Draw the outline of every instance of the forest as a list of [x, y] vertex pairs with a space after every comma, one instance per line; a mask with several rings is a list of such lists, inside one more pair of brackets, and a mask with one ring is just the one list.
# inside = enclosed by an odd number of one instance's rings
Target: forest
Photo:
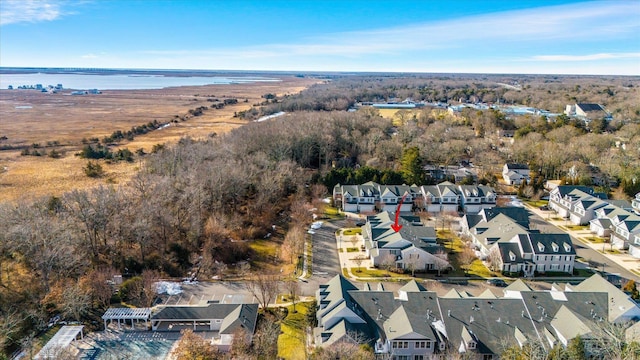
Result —
[[[219, 275], [242, 277], [293, 263], [304, 246], [305, 226], [311, 219], [306, 209], [331, 192], [333, 184], [369, 181], [417, 183], [430, 181], [421, 169], [426, 165], [456, 165], [465, 160], [478, 168], [481, 182], [495, 184], [505, 161], [528, 163], [538, 179], [561, 179], [567, 183], [593, 184], [595, 179], [605, 179], [599, 186], [616, 198], [628, 198], [640, 190], [640, 78], [630, 77], [493, 76], [485, 75], [386, 76], [336, 76], [297, 95], [265, 96], [265, 102], [240, 116], [251, 119], [283, 110], [287, 115], [267, 121], [250, 123], [228, 133], [204, 139], [183, 138], [177, 143], [159, 147], [154, 154], [136, 154], [144, 165], [127, 184], [107, 184], [90, 190], [75, 190], [66, 194], [0, 204], [0, 335], [0, 349], [13, 350], [21, 340], [45, 328], [49, 318], [57, 314], [73, 322], [94, 319], [114, 301], [147, 307], [154, 301], [149, 286], [157, 278], [180, 278], [196, 271], [201, 278]], [[561, 112], [566, 104], [578, 102], [602, 103], [613, 115], [613, 120], [596, 128], [560, 115], [555, 121], [535, 115], [507, 116], [494, 110], [466, 110], [456, 116], [439, 109], [425, 108], [401, 114], [401, 122], [382, 117], [376, 109], [365, 107], [347, 112], [356, 102], [407, 99], [444, 102], [477, 101], [522, 104]], [[252, 245], [266, 239], [277, 251], [276, 265]], [[108, 281], [113, 274], [123, 274], [126, 280], [117, 297]], [[523, 196], [541, 196], [539, 185], [522, 190]], [[500, 129], [516, 130], [513, 138], [498, 137]], [[235, 263], [250, 263], [249, 269], [238, 269]], [[517, 84], [517, 91], [498, 84]], [[275, 226], [281, 230], [269, 237]]]

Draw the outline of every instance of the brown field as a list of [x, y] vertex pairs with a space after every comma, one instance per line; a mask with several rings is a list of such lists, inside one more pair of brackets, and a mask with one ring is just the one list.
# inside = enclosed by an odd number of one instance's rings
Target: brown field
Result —
[[[233, 117], [234, 112], [243, 111], [264, 100], [261, 96], [270, 92], [279, 95], [296, 93], [319, 81], [315, 79], [288, 77], [280, 77], [282, 81], [278, 82], [181, 87], [152, 90], [106, 90], [100, 95], [70, 96], [68, 91], [56, 94], [43, 93], [33, 90], [0, 90], [0, 136], [7, 136], [6, 140], [0, 141], [0, 146], [15, 146], [19, 149], [0, 150], [0, 201], [14, 201], [25, 198], [53, 195], [57, 196], [76, 188], [85, 188], [107, 183], [124, 183], [139, 168], [140, 162], [101, 164], [108, 175], [99, 179], [92, 179], [84, 175], [82, 168], [87, 161], [73, 155], [81, 148], [83, 138], [103, 138], [118, 130], [125, 132], [133, 126], [138, 126], [157, 120], [162, 123], [171, 121], [177, 116], [189, 118], [172, 124], [167, 128], [136, 136], [133, 141], [123, 141], [117, 146], [129, 148], [132, 152], [142, 147], [148, 153], [155, 144], [173, 143], [182, 137], [204, 138], [214, 132], [220, 134], [242, 125], [247, 122]], [[55, 159], [45, 156], [20, 156], [21, 149], [37, 143], [48, 152], [53, 148], [46, 145], [55, 141], [61, 144], [54, 148], [64, 154], [63, 158]], [[222, 100], [226, 98], [238, 98], [238, 104], [226, 106], [222, 109], [208, 109], [201, 116], [189, 117], [188, 110], [203, 106], [210, 107], [212, 97]]]

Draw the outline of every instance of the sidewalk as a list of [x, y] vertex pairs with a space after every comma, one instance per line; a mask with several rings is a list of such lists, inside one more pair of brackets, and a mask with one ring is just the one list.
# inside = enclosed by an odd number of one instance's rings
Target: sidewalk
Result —
[[593, 243], [585, 238], [596, 236], [587, 229], [581, 230], [572, 230], [566, 227], [573, 224], [566, 220], [555, 220], [550, 217], [558, 216], [552, 211], [542, 211], [535, 207], [528, 204], [524, 203], [525, 207], [533, 213], [537, 215], [542, 219], [550, 224], [555, 226], [564, 232], [570, 235], [574, 241], [578, 241], [585, 246], [588, 247], [602, 255], [612, 262], [625, 269], [634, 275], [636, 281], [640, 280], [640, 260], [633, 257], [627, 253], [615, 254], [611, 254], [602, 250], [610, 249], [610, 243]]

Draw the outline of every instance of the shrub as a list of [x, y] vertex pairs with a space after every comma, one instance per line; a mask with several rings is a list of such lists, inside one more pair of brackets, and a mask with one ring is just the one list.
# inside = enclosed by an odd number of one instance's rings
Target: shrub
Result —
[[101, 177], [104, 175], [104, 171], [102, 167], [99, 163], [90, 161], [88, 161], [86, 166], [83, 169], [85, 173], [88, 177], [97, 178]]

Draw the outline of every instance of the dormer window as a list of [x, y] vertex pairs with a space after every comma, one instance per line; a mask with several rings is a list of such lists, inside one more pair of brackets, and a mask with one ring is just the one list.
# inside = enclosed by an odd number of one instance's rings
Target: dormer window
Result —
[[469, 349], [476, 349], [476, 342], [474, 341], [469, 341], [468, 346]]
[[542, 243], [538, 242], [537, 245], [540, 252], [544, 252], [545, 248], [545, 247]]
[[512, 262], [516, 261], [516, 256], [511, 250], [509, 253], [510, 261]]
[[571, 247], [568, 243], [564, 242], [566, 243], [563, 243], [563, 245], [565, 252], [569, 252], [571, 251]]
[[558, 252], [559, 248], [559, 246], [555, 243], [550, 244], [552, 245], [553, 252]]

